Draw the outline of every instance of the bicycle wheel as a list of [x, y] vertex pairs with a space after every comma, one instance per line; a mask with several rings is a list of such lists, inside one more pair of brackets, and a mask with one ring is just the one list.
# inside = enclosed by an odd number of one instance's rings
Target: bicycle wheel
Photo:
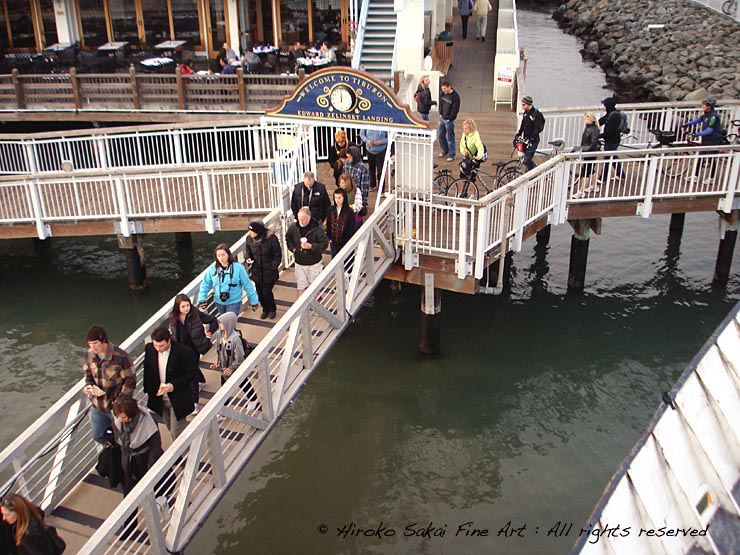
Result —
[[479, 198], [479, 191], [476, 183], [464, 178], [456, 179], [450, 186], [447, 195], [447, 196], [461, 198], [466, 198], [476, 200]]
[[496, 186], [499, 187], [506, 185], [511, 182], [519, 178], [519, 177], [524, 174], [517, 170], [512, 170], [504, 174], [499, 177]]
[[666, 159], [663, 164], [662, 171], [664, 175], [670, 178], [680, 177], [687, 171], [688, 161], [689, 160], [685, 160], [676, 158], [674, 159]]
[[736, 0], [728, 0], [722, 4], [722, 12], [726, 15], [733, 16], [734, 14], [734, 10], [736, 2]]
[[496, 166], [497, 168], [495, 175], [498, 177], [503, 175], [511, 171], [520, 171], [521, 165], [521, 161], [519, 158], [515, 158], [506, 162], [503, 166]]
[[447, 171], [439, 173], [433, 180], [433, 194], [443, 195], [447, 195], [450, 186], [454, 181], [455, 179], [453, 175]]

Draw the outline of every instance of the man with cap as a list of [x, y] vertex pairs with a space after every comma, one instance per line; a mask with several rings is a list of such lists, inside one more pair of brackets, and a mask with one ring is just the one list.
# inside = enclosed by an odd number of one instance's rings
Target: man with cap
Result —
[[[621, 114], [616, 108], [616, 99], [613, 97], [608, 97], [601, 102], [606, 114], [599, 119], [599, 125], [604, 127], [599, 137], [604, 140], [604, 151], [615, 151], [619, 149], [621, 135], [620, 131], [621, 119]], [[611, 165], [609, 161], [604, 167], [601, 177], [597, 180], [597, 184], [601, 184], [608, 179]], [[620, 162], [614, 163], [613, 176], [617, 179], [622, 179], [624, 175]], [[613, 155], [610, 160], [614, 158]]]
[[526, 148], [524, 153], [522, 162], [528, 171], [533, 169], [536, 165], [533, 161], [533, 157], [539, 144], [540, 134], [544, 127], [545, 120], [541, 112], [534, 107], [532, 96], [525, 96], [521, 102], [521, 106], [524, 111], [518, 132], [514, 140], [514, 145], [520, 142], [524, 143]]
[[[682, 127], [687, 128], [701, 123], [701, 129], [693, 133], [700, 138], [702, 146], [709, 146], [722, 144], [724, 133], [719, 114], [716, 110], [716, 100], [712, 98], [707, 98], [702, 101], [702, 115], [685, 123]], [[716, 158], [712, 157], [710, 161], [710, 179], [714, 178], [716, 163]], [[693, 181], [697, 179], [702, 167], [702, 163], [696, 164], [695, 175], [690, 179]], [[716, 154], [716, 151], [710, 151], [705, 154]]]
[[311, 217], [321, 224], [323, 224], [328, 214], [331, 203], [325, 186], [323, 183], [316, 181], [314, 173], [307, 170], [304, 174], [303, 181], [295, 185], [291, 200], [291, 208], [294, 215], [297, 219], [298, 212], [301, 207], [305, 206], [309, 207], [311, 213]]
[[255, 283], [257, 293], [263, 309], [260, 319], [269, 318], [273, 320], [276, 316], [276, 303], [272, 290], [279, 277], [279, 268], [282, 258], [282, 251], [277, 237], [264, 224], [261, 220], [255, 220], [249, 224], [245, 248], [246, 264], [251, 264], [250, 277]]

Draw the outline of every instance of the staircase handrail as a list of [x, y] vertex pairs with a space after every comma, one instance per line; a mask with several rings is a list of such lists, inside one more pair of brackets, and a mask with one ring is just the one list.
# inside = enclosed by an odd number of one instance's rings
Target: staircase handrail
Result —
[[364, 40], [366, 26], [368, 13], [368, 6], [371, 0], [364, 0], [361, 5], [360, 16], [357, 25], [357, 31], [354, 44], [354, 48], [352, 62], [352, 68], [356, 69], [360, 69], [360, 65]]

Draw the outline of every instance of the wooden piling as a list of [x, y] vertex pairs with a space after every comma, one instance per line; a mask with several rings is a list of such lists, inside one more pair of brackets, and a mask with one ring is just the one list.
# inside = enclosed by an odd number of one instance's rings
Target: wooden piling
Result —
[[421, 306], [420, 334], [419, 337], [419, 351], [424, 354], [439, 354], [441, 349], [441, 291], [434, 287], [434, 273], [425, 273], [425, 283], [422, 291]]

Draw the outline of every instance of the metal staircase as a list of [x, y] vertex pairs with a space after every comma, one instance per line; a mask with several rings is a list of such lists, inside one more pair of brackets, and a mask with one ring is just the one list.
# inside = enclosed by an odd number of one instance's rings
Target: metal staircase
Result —
[[353, 66], [362, 68], [369, 73], [384, 81], [388, 81], [392, 77], [394, 52], [397, 27], [397, 16], [394, 10], [394, 0], [367, 0], [363, 6], [363, 12], [367, 10], [364, 28], [361, 34], [362, 43], [359, 52], [359, 60], [353, 60]]

